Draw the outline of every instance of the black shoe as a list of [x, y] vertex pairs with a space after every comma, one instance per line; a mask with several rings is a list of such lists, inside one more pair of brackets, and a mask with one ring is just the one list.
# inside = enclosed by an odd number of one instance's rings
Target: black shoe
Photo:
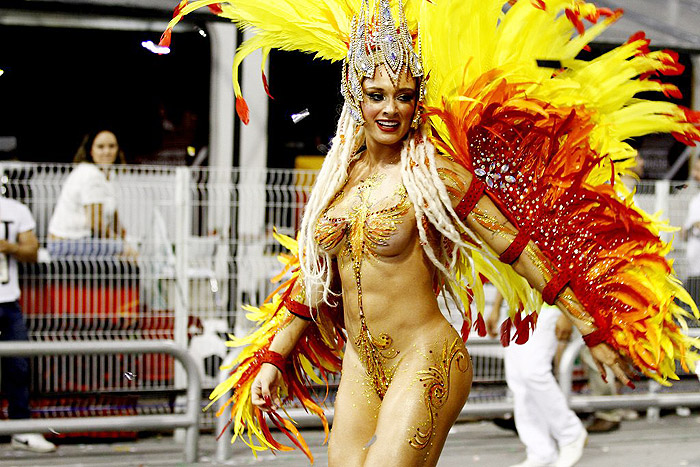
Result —
[[596, 417], [586, 428], [589, 433], [603, 433], [615, 431], [620, 428], [620, 421], [611, 421]]
[[493, 423], [500, 428], [511, 431], [517, 434], [517, 429], [515, 425], [514, 418], [510, 417], [511, 418], [497, 418], [493, 419]]

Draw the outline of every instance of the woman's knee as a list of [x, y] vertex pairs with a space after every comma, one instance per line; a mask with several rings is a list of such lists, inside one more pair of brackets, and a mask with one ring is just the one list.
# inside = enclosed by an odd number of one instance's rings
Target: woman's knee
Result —
[[357, 440], [355, 434], [346, 430], [338, 430], [334, 429], [331, 433], [328, 446], [328, 463], [329, 467], [361, 467], [364, 465], [367, 453], [366, 446], [362, 448], [362, 442]]

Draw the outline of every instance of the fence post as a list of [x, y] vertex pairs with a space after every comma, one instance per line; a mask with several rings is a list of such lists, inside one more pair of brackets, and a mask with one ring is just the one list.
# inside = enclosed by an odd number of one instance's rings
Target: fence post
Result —
[[[223, 409], [223, 413], [216, 417], [215, 434], [218, 438], [216, 449], [216, 460], [220, 462], [225, 462], [231, 458], [233, 454], [233, 447], [231, 443], [233, 428], [232, 423], [228, 423], [232, 415], [230, 405]], [[227, 368], [231, 366], [236, 358], [241, 352], [241, 347], [237, 348], [232, 348], [222, 363], [220, 368]], [[220, 370], [217, 383], [222, 384], [230, 375], [232, 370]], [[227, 399], [225, 395], [215, 405], [215, 410], [221, 410]]]
[[[168, 340], [109, 340], [105, 341], [9, 342], [0, 342], [0, 357], [13, 356], [65, 355], [95, 355], [165, 353], [171, 355], [181, 364], [185, 373], [186, 393], [184, 400], [186, 406], [184, 414], [175, 414], [103, 416], [89, 417], [59, 417], [48, 419], [19, 419], [0, 422], [0, 435], [27, 432], [39, 433], [47, 430], [47, 424], [61, 431], [89, 431], [110, 429], [117, 430], [130, 430], [167, 429], [175, 427], [183, 434], [185, 461], [188, 465], [198, 461], [199, 428], [201, 396], [201, 384], [198, 368], [194, 360], [185, 349]], [[186, 427], [186, 435], [182, 427]]]
[[[670, 188], [670, 180], [655, 180], [654, 213], [664, 212], [662, 219], [668, 219], [669, 210]], [[670, 232], [661, 232], [660, 235], [663, 241], [668, 242], [671, 236]]]
[[[189, 348], [187, 335], [189, 308], [188, 257], [188, 240], [190, 235], [191, 213], [190, 170], [186, 167], [178, 167], [176, 171], [175, 202], [175, 233], [174, 237], [175, 245], [175, 293], [174, 320], [174, 339], [175, 343], [185, 349]], [[174, 382], [176, 389], [183, 389], [187, 384], [185, 372], [179, 362], [175, 362]], [[181, 429], [176, 431], [176, 440], [184, 441], [185, 433]], [[182, 402], [180, 397], [177, 402]]]
[[266, 195], [267, 168], [252, 168], [247, 170], [241, 169], [238, 187], [239, 194], [237, 214], [236, 279], [236, 298], [233, 304], [236, 308], [234, 334], [242, 336], [250, 331], [251, 324], [245, 317], [245, 312], [241, 309], [241, 305], [251, 303], [260, 304], [265, 297], [266, 290], [260, 287], [260, 280], [265, 280], [266, 274], [264, 258], [265, 230], [265, 222], [267, 206]]

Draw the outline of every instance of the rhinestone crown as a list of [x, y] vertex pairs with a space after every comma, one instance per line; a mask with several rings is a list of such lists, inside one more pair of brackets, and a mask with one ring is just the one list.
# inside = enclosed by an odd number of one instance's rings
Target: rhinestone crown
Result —
[[[389, 0], [379, 0], [375, 5], [374, 12], [370, 11], [368, 0], [363, 0], [360, 14], [353, 16], [350, 41], [348, 53], [343, 63], [343, 71], [341, 91], [349, 107], [352, 116], [358, 124], [364, 124], [361, 108], [363, 97], [362, 82], [363, 78], [373, 78], [375, 67], [384, 64], [394, 86], [403, 70], [407, 69], [413, 78], [422, 78], [424, 73], [421, 58], [421, 48], [420, 39], [417, 40], [418, 53], [414, 50], [412, 37], [408, 29], [402, 0], [399, 0], [399, 20], [398, 27], [391, 13]], [[423, 98], [425, 80], [421, 79], [419, 100]]]

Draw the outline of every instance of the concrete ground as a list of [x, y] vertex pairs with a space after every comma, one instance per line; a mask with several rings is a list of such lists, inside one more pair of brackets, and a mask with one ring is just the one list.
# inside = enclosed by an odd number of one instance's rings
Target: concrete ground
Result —
[[[0, 444], [0, 463], [3, 467], [26, 466], [38, 467], [43, 466], [209, 466], [232, 465], [285, 466], [309, 466], [308, 460], [298, 452], [273, 454], [263, 453], [255, 460], [246, 446], [238, 441], [234, 447], [234, 456], [226, 462], [216, 462], [216, 440], [212, 434], [203, 434], [200, 440], [200, 461], [195, 464], [184, 464], [181, 446], [170, 436], [153, 436], [133, 442], [62, 444], [56, 453], [42, 455], [12, 450], [9, 444]], [[700, 417], [696, 411], [689, 416], [667, 415], [652, 423], [643, 418], [624, 422], [620, 430], [610, 433], [590, 435], [589, 440], [579, 467], [636, 466], [649, 467], [694, 466], [700, 467]], [[448, 438], [439, 463], [440, 467], [472, 466], [483, 467], [506, 467], [525, 459], [524, 449], [512, 432], [502, 430], [488, 421], [457, 423]], [[322, 446], [323, 434], [317, 430], [304, 430], [304, 435], [310, 445], [318, 467], [327, 465], [326, 447]], [[385, 467], [392, 465], [388, 459]]]

